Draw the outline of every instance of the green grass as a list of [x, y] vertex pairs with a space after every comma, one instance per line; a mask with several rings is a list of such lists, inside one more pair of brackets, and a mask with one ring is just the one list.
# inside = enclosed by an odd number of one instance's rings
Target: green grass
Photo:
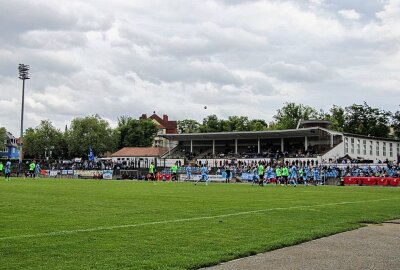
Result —
[[243, 184], [212, 184], [208, 186], [183, 183], [81, 180], [25, 180], [15, 178], [8, 182], [0, 180], [0, 269], [193, 269], [310, 240], [363, 226], [367, 223], [376, 223], [400, 217], [400, 188], [380, 187], [290, 187], [272, 186], [262, 187]]

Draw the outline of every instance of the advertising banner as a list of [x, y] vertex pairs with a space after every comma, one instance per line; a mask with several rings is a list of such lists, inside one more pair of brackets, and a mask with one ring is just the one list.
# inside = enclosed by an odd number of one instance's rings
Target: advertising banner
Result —
[[113, 170], [103, 170], [103, 179], [112, 180], [113, 174]]

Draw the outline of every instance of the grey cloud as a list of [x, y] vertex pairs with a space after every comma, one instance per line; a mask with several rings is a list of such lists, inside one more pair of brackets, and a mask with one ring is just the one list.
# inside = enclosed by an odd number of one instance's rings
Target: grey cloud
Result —
[[267, 63], [263, 65], [262, 70], [267, 74], [269, 74], [286, 81], [303, 82], [314, 82], [321, 81], [335, 77], [335, 71], [326, 67], [320, 63], [315, 61], [303, 64], [298, 64], [286, 63], [281, 61], [279, 62], [271, 63]]

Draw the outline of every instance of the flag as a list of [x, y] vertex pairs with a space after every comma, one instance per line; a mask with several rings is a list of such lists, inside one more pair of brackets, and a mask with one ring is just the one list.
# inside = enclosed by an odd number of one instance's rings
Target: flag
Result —
[[94, 161], [94, 154], [92, 148], [93, 147], [90, 147], [89, 152], [89, 153], [88, 157], [89, 161]]

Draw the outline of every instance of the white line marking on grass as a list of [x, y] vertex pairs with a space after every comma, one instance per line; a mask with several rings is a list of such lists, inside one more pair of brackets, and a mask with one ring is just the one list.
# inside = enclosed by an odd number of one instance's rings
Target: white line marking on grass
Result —
[[149, 222], [134, 224], [119, 225], [111, 226], [101, 226], [92, 228], [71, 230], [66, 230], [44, 233], [31, 234], [10, 236], [5, 237], [1, 237], [0, 240], [7, 240], [18, 239], [31, 238], [53, 236], [58, 236], [74, 234], [85, 232], [105, 231], [110, 230], [126, 228], [130, 228], [153, 225], [194, 221], [212, 219], [223, 218], [265, 212], [279, 210], [289, 210], [306, 208], [323, 207], [328, 206], [341, 205], [363, 203], [385, 201], [394, 200], [396, 199], [377, 199], [375, 200], [353, 201], [342, 202], [311, 205], [298, 206], [286, 207], [270, 208], [257, 210], [238, 212], [234, 213], [217, 215], [213, 216], [208, 216], [188, 218], [169, 220]]

